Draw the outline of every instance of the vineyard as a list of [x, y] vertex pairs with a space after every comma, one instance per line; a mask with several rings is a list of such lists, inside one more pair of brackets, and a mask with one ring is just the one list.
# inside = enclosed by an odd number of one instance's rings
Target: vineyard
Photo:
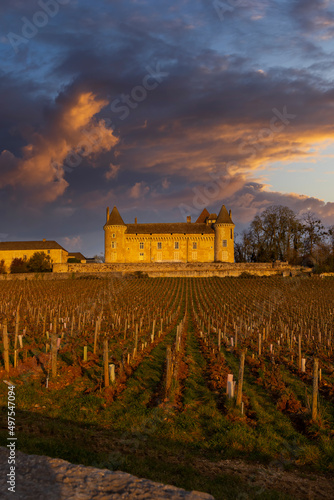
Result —
[[[334, 370], [333, 347], [334, 321], [334, 280], [315, 278], [251, 277], [229, 278], [152, 278], [131, 276], [124, 278], [95, 277], [48, 281], [8, 281], [0, 283], [1, 364], [0, 377], [15, 384], [18, 446], [22, 451], [59, 457], [74, 462], [126, 471], [186, 488], [206, 491], [219, 498], [232, 488], [236, 499], [247, 490], [247, 498], [291, 498], [287, 495], [265, 491], [260, 494], [252, 484], [218, 475], [214, 477], [201, 464], [234, 459], [274, 465], [284, 470], [298, 469], [332, 475], [334, 471]], [[6, 442], [7, 386], [2, 382], [0, 387], [2, 431], [0, 435], [2, 445]]]

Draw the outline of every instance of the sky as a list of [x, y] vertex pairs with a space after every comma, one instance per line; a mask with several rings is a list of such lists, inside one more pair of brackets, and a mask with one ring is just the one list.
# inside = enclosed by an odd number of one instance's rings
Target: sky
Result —
[[126, 223], [139, 222], [183, 222], [188, 214], [195, 220], [204, 207], [217, 214], [223, 203], [230, 210], [239, 235], [254, 217], [270, 205], [286, 205], [300, 215], [308, 211], [317, 214], [326, 226], [334, 224], [334, 113], [334, 4], [326, 0], [158, 0], [0, 0], [0, 241], [54, 239], [70, 251], [80, 251], [89, 257], [103, 252], [106, 207], [116, 205]]

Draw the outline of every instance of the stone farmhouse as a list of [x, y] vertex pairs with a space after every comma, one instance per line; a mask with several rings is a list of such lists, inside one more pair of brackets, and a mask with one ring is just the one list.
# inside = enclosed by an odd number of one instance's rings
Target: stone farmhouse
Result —
[[27, 241], [5, 242], [0, 242], [0, 261], [3, 260], [8, 271], [13, 259], [18, 258], [29, 260], [35, 252], [43, 252], [49, 255], [52, 263], [66, 263], [68, 258], [68, 252], [54, 240], [48, 241], [44, 239], [41, 241]]

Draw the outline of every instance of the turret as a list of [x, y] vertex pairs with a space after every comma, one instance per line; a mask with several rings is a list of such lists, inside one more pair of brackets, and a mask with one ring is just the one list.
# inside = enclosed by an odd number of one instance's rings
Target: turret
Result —
[[223, 205], [213, 226], [215, 231], [214, 258], [215, 262], [234, 262], [234, 224], [231, 217], [232, 213], [230, 209], [229, 214], [224, 205]]
[[113, 209], [109, 216], [109, 207], [107, 207], [106, 215], [107, 219], [106, 223], [103, 228], [105, 232], [105, 263], [118, 262], [125, 262], [124, 255], [125, 257], [125, 236], [126, 226], [115, 205]]

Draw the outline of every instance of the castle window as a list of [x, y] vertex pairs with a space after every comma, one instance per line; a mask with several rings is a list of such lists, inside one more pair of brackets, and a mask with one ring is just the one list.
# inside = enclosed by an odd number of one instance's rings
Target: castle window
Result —
[[50, 250], [48, 250], [47, 253], [50, 254]]
[[222, 242], [222, 246], [225, 247], [227, 247], [227, 240], [223, 240]]
[[162, 249], [162, 242], [157, 242], [157, 248], [158, 250]]
[[230, 229], [230, 237], [232, 240], [233, 236], [233, 231], [234, 230]]
[[140, 242], [139, 245], [139, 249], [144, 249], [144, 242]]
[[115, 238], [116, 236], [116, 234], [114, 232], [112, 235], [112, 238]]
[[116, 242], [112, 242], [111, 244], [111, 248], [115, 249], [116, 247]]
[[174, 249], [178, 250], [179, 248], [179, 242], [175, 241], [174, 244]]
[[193, 242], [193, 248], [192, 246], [193, 250], [195, 250], [197, 249], [197, 242]]

